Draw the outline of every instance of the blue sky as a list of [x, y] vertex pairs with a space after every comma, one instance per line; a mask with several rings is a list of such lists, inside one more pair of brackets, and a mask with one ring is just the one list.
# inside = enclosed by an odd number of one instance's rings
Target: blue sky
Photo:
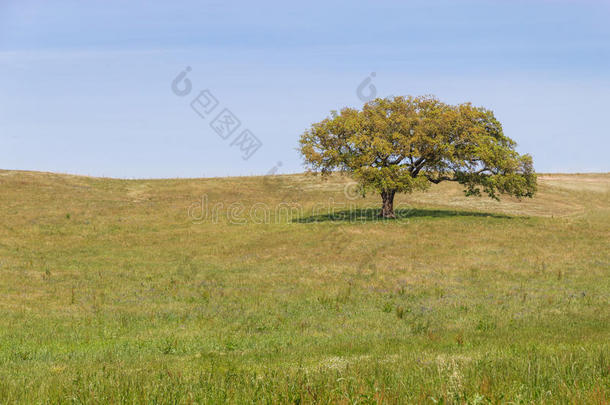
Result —
[[[0, 168], [35, 170], [127, 178], [220, 176], [264, 174], [279, 166], [279, 174], [303, 171], [296, 148], [299, 135], [312, 123], [325, 118], [331, 109], [362, 105], [356, 89], [374, 71], [371, 82], [378, 96], [433, 94], [450, 103], [468, 101], [493, 109], [504, 125], [506, 134], [518, 142], [520, 152], [532, 153], [538, 172], [609, 171], [610, 130], [607, 123], [610, 101], [610, 1], [360, 1], [260, 2], [78, 1], [0, 0]], [[215, 114], [224, 108], [230, 109], [242, 124], [233, 136], [248, 128], [263, 144], [247, 161], [232, 139], [224, 140], [209, 126]], [[191, 109], [190, 102], [205, 88], [220, 102], [211, 115], [202, 118]], [[181, 98], [172, 92], [170, 83], [189, 65], [192, 93]]]

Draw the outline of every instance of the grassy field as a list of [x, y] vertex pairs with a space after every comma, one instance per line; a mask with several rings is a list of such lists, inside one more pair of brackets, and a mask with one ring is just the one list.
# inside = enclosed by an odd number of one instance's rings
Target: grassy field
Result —
[[172, 180], [117, 180], [28, 172], [0, 171], [0, 403], [145, 403], [250, 402], [277, 403], [610, 403], [610, 175], [540, 175], [537, 198], [521, 201], [466, 198], [456, 184], [438, 185], [427, 193], [399, 196], [397, 220], [378, 221], [372, 208], [380, 207], [379, 197], [353, 198], [349, 179], [337, 176], [323, 183], [319, 178], [301, 175], [266, 177]]

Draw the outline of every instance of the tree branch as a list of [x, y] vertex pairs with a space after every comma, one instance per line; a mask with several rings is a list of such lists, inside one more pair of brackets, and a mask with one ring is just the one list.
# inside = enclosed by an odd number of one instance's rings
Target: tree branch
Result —
[[422, 169], [426, 160], [424, 157], [420, 157], [412, 166], [411, 173], [412, 177], [416, 177]]
[[453, 177], [443, 176], [437, 178], [433, 178], [429, 175], [425, 175], [426, 178], [431, 182], [435, 184], [438, 184], [443, 181], [458, 181], [457, 178]]
[[390, 165], [395, 165], [400, 163], [401, 161], [405, 159], [405, 157], [404, 155], [400, 155], [396, 160], [389, 162]]

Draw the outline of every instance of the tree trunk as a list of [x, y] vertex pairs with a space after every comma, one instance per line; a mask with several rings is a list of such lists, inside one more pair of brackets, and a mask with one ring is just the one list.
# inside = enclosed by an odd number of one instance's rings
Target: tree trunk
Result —
[[385, 190], [381, 192], [382, 200], [382, 209], [379, 217], [388, 218], [395, 218], [394, 210], [393, 205], [395, 193], [395, 190]]

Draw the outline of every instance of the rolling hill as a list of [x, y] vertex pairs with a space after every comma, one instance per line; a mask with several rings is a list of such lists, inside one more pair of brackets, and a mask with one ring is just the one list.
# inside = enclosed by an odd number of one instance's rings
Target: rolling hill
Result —
[[335, 176], [326, 181], [307, 175], [200, 179], [126, 180], [0, 170], [0, 403], [76, 402], [99, 403], [135, 402], [180, 403], [204, 402], [475, 403], [608, 403], [610, 392], [610, 174], [540, 175], [538, 196], [531, 200], [467, 198], [455, 184], [440, 184], [428, 192], [397, 196], [397, 220], [380, 220], [375, 215], [380, 203], [378, 195], [357, 196], [348, 177]]

